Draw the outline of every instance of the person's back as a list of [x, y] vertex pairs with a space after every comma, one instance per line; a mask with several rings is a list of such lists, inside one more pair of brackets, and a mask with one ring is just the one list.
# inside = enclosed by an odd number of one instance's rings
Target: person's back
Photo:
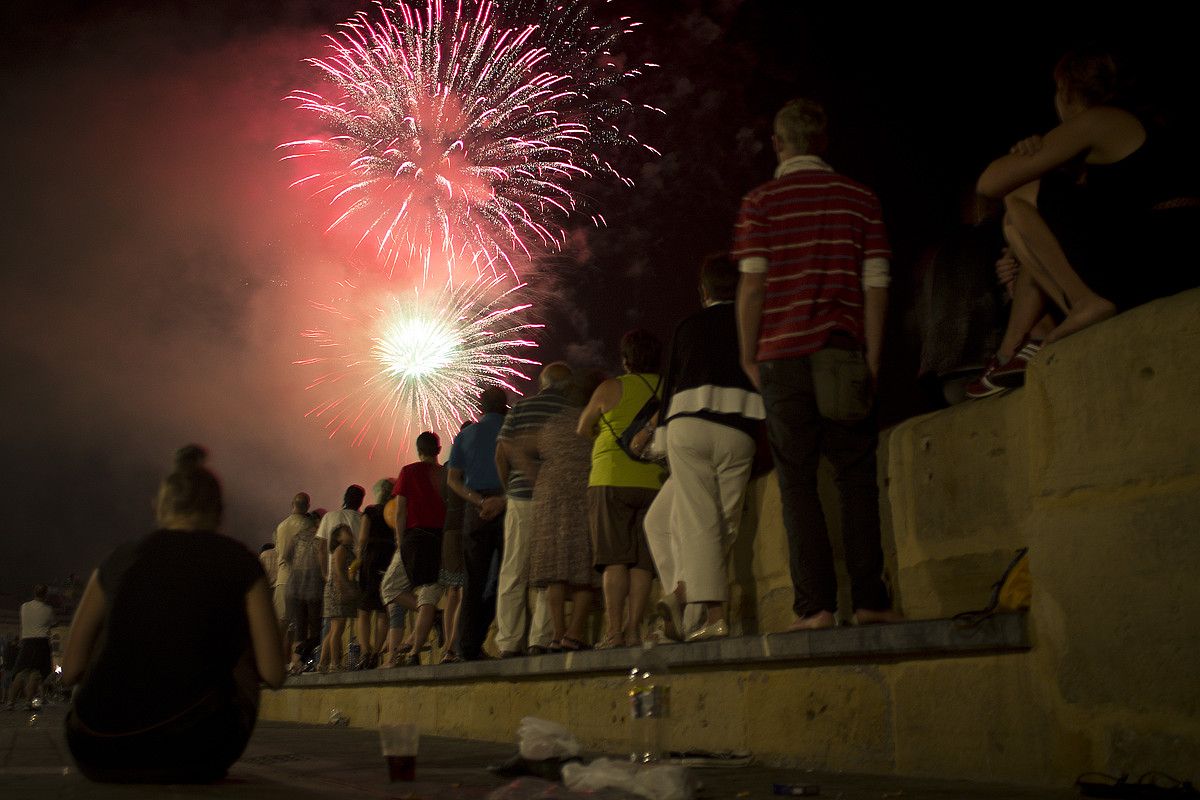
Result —
[[291, 576], [287, 586], [287, 597], [307, 599], [320, 598], [324, 587], [324, 582], [319, 555], [319, 548], [327, 548], [326, 544], [316, 538], [316, 528], [314, 524], [297, 532], [293, 538], [290, 551]]
[[54, 609], [38, 597], [23, 604], [20, 609], [21, 639], [42, 638], [49, 638], [54, 618]]
[[745, 195], [742, 214], [736, 233], [738, 258], [769, 257], [768, 290], [762, 313], [757, 356], [758, 361], [797, 357], [821, 348], [832, 331], [841, 330], [861, 340], [865, 334], [863, 312], [864, 303], [863, 264], [872, 259], [887, 259], [890, 255], [878, 199], [869, 188], [832, 170], [816, 155], [797, 155], [782, 162], [776, 178]]
[[81, 722], [100, 734], [123, 734], [156, 725], [202, 701], [208, 692], [231, 685], [233, 671], [249, 644], [244, 598], [253, 583], [264, 576], [261, 566], [243, 544], [217, 533], [161, 530], [138, 542], [119, 547], [99, 568], [99, 582], [108, 600], [108, 633], [77, 693], [75, 708]]
[[620, 401], [610, 410], [602, 413], [592, 449], [592, 467], [589, 477], [589, 486], [610, 486], [658, 489], [662, 482], [662, 469], [658, 464], [634, 461], [620, 447], [618, 439], [629, 427], [637, 414], [651, 397], [661, 391], [661, 376], [651, 372], [623, 374], [614, 378], [621, 386]]
[[80, 771], [91, 780], [124, 783], [199, 783], [220, 779], [245, 748], [257, 717], [259, 680], [277, 688], [283, 681], [282, 647], [267, 580], [258, 558], [239, 542], [217, 533], [223, 507], [218, 479], [203, 466], [205, 451], [193, 444], [177, 452], [175, 470], [161, 483], [156, 507], [160, 530], [143, 539], [117, 547], [91, 576], [75, 614], [63, 659], [62, 679], [65, 686], [80, 684], [65, 722], [66, 741]]
[[878, 436], [874, 392], [878, 380], [886, 317], [890, 250], [878, 200], [869, 189], [836, 173], [820, 157], [827, 145], [827, 118], [820, 104], [800, 97], [785, 104], [775, 116], [772, 140], [779, 162], [775, 179], [745, 196], [737, 221], [733, 252], [742, 273], [736, 294], [739, 348], [743, 369], [760, 390], [766, 411], [768, 435], [779, 483], [795, 593], [793, 608], [798, 618], [791, 629], [821, 628], [836, 625], [836, 578], [817, 481], [817, 467], [822, 454], [834, 465], [842, 510], [843, 535], [856, 618], [864, 623], [897, 619], [882, 579], [883, 557], [880, 544], [875, 459]]

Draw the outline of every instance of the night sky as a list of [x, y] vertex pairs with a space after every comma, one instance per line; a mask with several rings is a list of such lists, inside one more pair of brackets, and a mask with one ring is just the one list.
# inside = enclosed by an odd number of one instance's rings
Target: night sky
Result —
[[[226, 532], [255, 547], [268, 540], [296, 490], [310, 491], [317, 505], [335, 507], [347, 483], [368, 484], [397, 470], [392, 453], [368, 458], [303, 415], [313, 404], [305, 372], [290, 362], [309, 353], [298, 331], [314, 322], [309, 302], [347, 272], [342, 249], [323, 237], [301, 192], [290, 191], [275, 145], [312, 131], [312, 122], [281, 99], [293, 88], [313, 85], [313, 72], [301, 60], [321, 53], [321, 35], [365, 4], [354, 2], [261, 2], [222, 0], [85, 3], [9, 2], [0, 87], [3, 255], [0, 354], [5, 382], [0, 407], [4, 454], [0, 605], [27, 594], [33, 580], [59, 581], [72, 570], [85, 576], [116, 543], [151, 531], [153, 494], [175, 448], [191, 440], [207, 444], [226, 491]], [[582, 188], [607, 217], [608, 228], [578, 227], [543, 279], [541, 361], [563, 358], [616, 370], [616, 341], [626, 328], [645, 325], [667, 339], [675, 323], [697, 306], [696, 270], [703, 255], [727, 247], [739, 198], [771, 174], [770, 119], [781, 102], [801, 93], [822, 99], [832, 116], [830, 163], [879, 192], [895, 251], [891, 344], [885, 371], [885, 423], [925, 410], [915, 384], [915, 344], [907, 333], [914, 263], [957, 218], [958, 198], [986, 163], [1018, 139], [1054, 125], [1051, 70], [1057, 54], [1072, 43], [1098, 38], [1130, 52], [1159, 105], [1181, 125], [1195, 124], [1195, 46], [1179, 11], [1088, 23], [1030, 7], [969, 4], [935, 15], [910, 3], [881, 15], [855, 3], [836, 13], [801, 0], [617, 0], [615, 7], [648, 23], [629, 41], [631, 58], [660, 62], [664, 68], [629, 86], [633, 97], [669, 112], [635, 119], [628, 128], [664, 154], [623, 164], [637, 186], [591, 185]]]

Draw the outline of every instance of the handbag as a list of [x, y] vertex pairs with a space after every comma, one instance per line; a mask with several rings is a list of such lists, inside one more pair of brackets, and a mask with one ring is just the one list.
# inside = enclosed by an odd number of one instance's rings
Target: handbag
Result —
[[[661, 376], [657, 385], [653, 387], [641, 376], [637, 375], [651, 392], [650, 396], [635, 415], [629, 426], [619, 435], [602, 412], [600, 419], [612, 434], [618, 446], [626, 456], [640, 463], [662, 463], [663, 458], [650, 457], [646, 455], [647, 447], [652, 437], [653, 430], [650, 424], [661, 408], [661, 402], [658, 393], [661, 383]], [[638, 435], [645, 433], [644, 439], [635, 445], [634, 440]]]

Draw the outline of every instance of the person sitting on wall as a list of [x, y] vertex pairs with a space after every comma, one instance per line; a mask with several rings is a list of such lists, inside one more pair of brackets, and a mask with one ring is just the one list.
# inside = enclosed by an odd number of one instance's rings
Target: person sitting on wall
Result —
[[1048, 308], [1061, 313], [1061, 321], [1043, 339], [1047, 345], [1142, 303], [1198, 285], [1195, 271], [1178, 269], [1190, 258], [1192, 232], [1200, 218], [1200, 185], [1189, 149], [1174, 142], [1165, 130], [1134, 113], [1127, 88], [1110, 53], [1083, 48], [1064, 55], [1055, 68], [1055, 104], [1061, 123], [1047, 134], [1023, 140], [985, 169], [977, 184], [980, 194], [1006, 200], [1005, 237], [1020, 267], [1013, 288], [1013, 305], [1005, 335], [980, 381], [998, 385], [1021, 385], [1027, 364], [1041, 346], [1028, 334]]

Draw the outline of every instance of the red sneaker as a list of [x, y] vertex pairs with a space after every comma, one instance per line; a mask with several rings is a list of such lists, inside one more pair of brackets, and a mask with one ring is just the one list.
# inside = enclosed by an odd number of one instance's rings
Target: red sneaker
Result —
[[1005, 364], [996, 368], [989, 377], [989, 381], [994, 385], [1007, 389], [1019, 388], [1024, 385], [1026, 372], [1029, 363], [1040, 351], [1042, 346], [1040, 342], [1026, 341], [1013, 357]]
[[994, 396], [1009, 391], [1005, 387], [994, 384], [991, 380], [992, 375], [1000, 367], [994, 355], [987, 363], [981, 375], [965, 387], [965, 396], [970, 399], [978, 399], [990, 396]]

